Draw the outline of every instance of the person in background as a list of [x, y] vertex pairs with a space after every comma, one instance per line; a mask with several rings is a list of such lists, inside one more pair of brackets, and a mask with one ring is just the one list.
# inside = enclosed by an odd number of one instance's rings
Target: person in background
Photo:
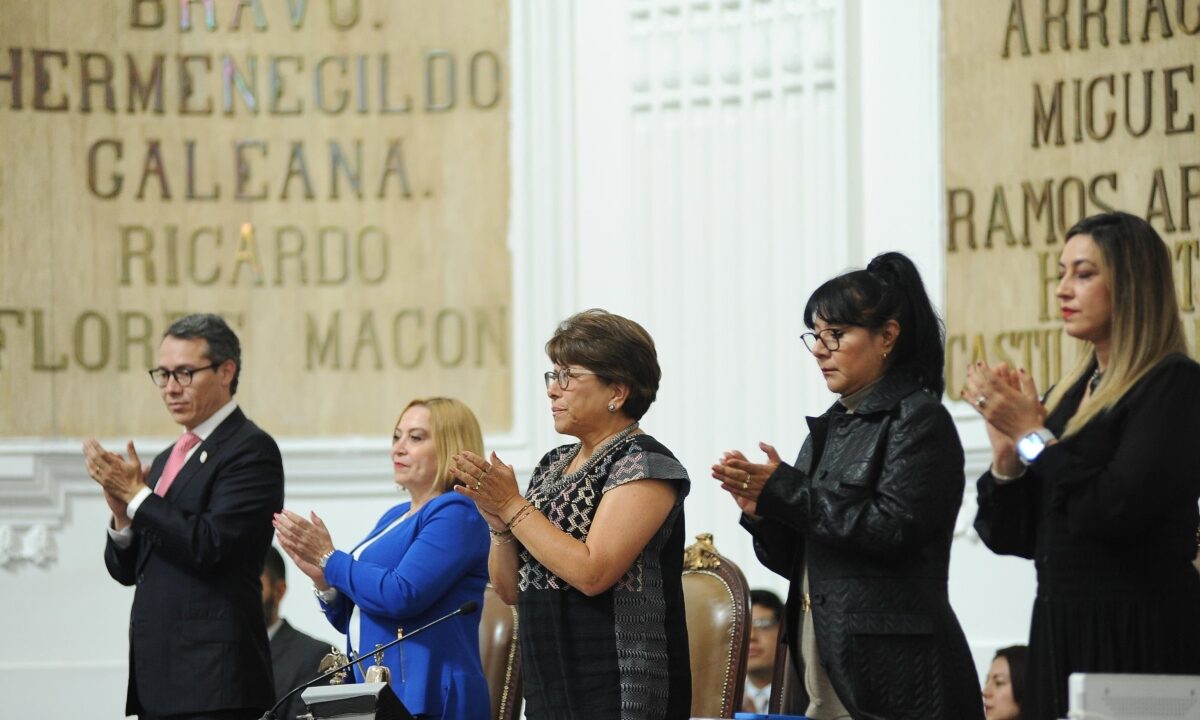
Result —
[[[376, 647], [449, 614], [470, 601], [481, 607], [487, 579], [488, 527], [469, 500], [451, 492], [450, 457], [465, 450], [482, 452], [482, 434], [474, 413], [462, 401], [446, 398], [413, 399], [404, 409], [392, 433], [393, 482], [412, 498], [386, 511], [363, 541], [349, 551], [337, 550], [324, 523], [314, 512], [308, 520], [288, 510], [275, 516], [279, 543], [314, 584], [314, 590], [331, 625], [347, 636], [348, 651], [364, 660], [353, 665], [356, 681], [364, 682], [363, 666], [374, 665], [372, 654]], [[389, 669], [392, 688], [409, 711], [417, 717], [450, 720], [484, 720], [490, 713], [490, 700], [480, 658], [479, 611], [449, 619], [385, 651], [382, 664]]]
[[1042, 401], [1026, 370], [972, 363], [961, 394], [984, 419], [993, 452], [992, 467], [978, 479], [976, 531], [993, 552], [1034, 559], [1039, 583], [1030, 626], [1028, 688], [1022, 703], [1023, 716], [1035, 720], [1062, 718], [1068, 711], [1068, 678], [1072, 672], [1200, 675], [1200, 579], [1194, 567], [1200, 493], [1200, 365], [1188, 357], [1169, 248], [1146, 221], [1121, 211], [1084, 218], [1067, 232], [1059, 262], [1058, 298], [1066, 335], [1083, 342], [1079, 361]]
[[174, 445], [159, 454], [145, 473], [132, 441], [127, 446], [127, 456], [105, 450], [94, 438], [84, 442], [85, 468], [102, 489], [112, 515], [104, 557], [109, 574], [122, 585], [135, 586], [129, 626], [129, 667], [126, 712], [147, 719], [253, 720], [274, 703], [272, 669], [258, 586], [266, 549], [271, 545], [271, 516], [283, 506], [284, 476], [280, 452], [273, 438], [248, 419], [235, 400], [242, 365], [240, 342], [231, 328], [216, 314], [193, 314], [172, 323], [159, 345], [158, 366], [148, 372], [173, 420], [185, 430]]
[[[282, 554], [272, 545], [268, 549], [261, 578], [264, 619], [270, 644], [276, 699], [281, 698], [288, 692], [319, 675], [319, 665], [332, 648], [331, 644], [312, 637], [296, 629], [279, 614], [281, 602], [287, 591], [286, 570]], [[276, 711], [277, 717], [283, 720], [292, 720], [305, 711], [305, 706], [298, 692]], [[316, 684], [328, 684], [326, 680]]]
[[760, 561], [790, 581], [786, 617], [789, 650], [804, 681], [808, 717], [814, 720], [982, 720], [982, 705], [969, 648], [949, 600], [947, 580], [952, 538], [964, 491], [963, 450], [952, 419], [941, 400], [944, 388], [944, 332], [915, 265], [901, 253], [883, 253], [862, 269], [837, 276], [816, 288], [804, 308], [804, 341], [837, 401], [820, 416], [807, 418], [810, 431], [794, 464], [783, 463], [773, 447], [761, 442], [767, 463], [750, 463], [740, 451], [726, 452], [712, 470], [742, 512], [742, 523], [752, 534]]
[[782, 600], [772, 591], [764, 589], [755, 589], [750, 592], [752, 618], [750, 641], [747, 659], [747, 674], [745, 685], [743, 709], [747, 712], [767, 714], [772, 687], [779, 630], [784, 608]]
[[998, 650], [988, 672], [982, 691], [985, 720], [1021, 720], [1021, 705], [1025, 684], [1025, 672], [1027, 656], [1027, 646], [1017, 645]]
[[473, 499], [494, 533], [489, 567], [496, 594], [518, 610], [526, 717], [532, 720], [684, 720], [690, 716], [691, 674], [682, 585], [684, 525], [683, 503], [691, 485], [686, 470], [665, 446], [641, 430], [639, 421], [655, 400], [661, 374], [652, 337], [635, 321], [600, 310], [587, 310], [563, 321], [545, 347], [554, 368], [545, 374], [545, 386], [556, 431], [580, 440], [551, 450], [538, 463], [523, 498], [512, 469], [493, 453], [489, 462], [474, 452], [456, 457], [457, 491]]

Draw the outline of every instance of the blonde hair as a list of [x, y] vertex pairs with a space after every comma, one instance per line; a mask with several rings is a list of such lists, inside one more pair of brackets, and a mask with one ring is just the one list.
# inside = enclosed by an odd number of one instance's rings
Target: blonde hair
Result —
[[[1065, 239], [1088, 234], [1100, 250], [1100, 275], [1110, 290], [1112, 312], [1108, 363], [1100, 382], [1091, 396], [1081, 404], [1066, 426], [1065, 436], [1074, 435], [1098, 415], [1114, 405], [1161, 360], [1170, 354], [1187, 352], [1168, 249], [1156, 231], [1144, 220], [1124, 212], [1112, 212], [1085, 218], [1069, 230]], [[1059, 382], [1047, 398], [1047, 412], [1053, 412], [1068, 391], [1077, 384], [1096, 362], [1095, 346], [1085, 341], [1080, 361]]]
[[433, 492], [440, 494], [449, 489], [451, 485], [449, 470], [453, 456], [459, 452], [470, 451], [482, 456], [484, 451], [481, 429], [476, 417], [467, 405], [456, 399], [442, 397], [414, 398], [405, 407], [400, 416], [413, 407], [423, 407], [428, 409], [430, 417], [430, 429], [437, 458], [437, 473], [433, 485]]

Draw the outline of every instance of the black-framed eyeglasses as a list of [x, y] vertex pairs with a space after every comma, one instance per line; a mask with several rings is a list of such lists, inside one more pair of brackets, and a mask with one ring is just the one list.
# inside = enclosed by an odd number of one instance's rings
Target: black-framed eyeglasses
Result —
[[197, 368], [180, 368], [172, 370], [161, 367], [150, 370], [149, 374], [153, 382], [160, 388], [166, 388], [172, 377], [182, 387], [189, 386], [192, 382], [193, 376], [197, 373], [206, 370], [214, 370], [218, 367], [215, 363], [208, 366]]
[[845, 333], [845, 329], [835, 328], [828, 328], [817, 333], [811, 332], [803, 333], [800, 337], [809, 351], [815, 354], [817, 347], [818, 340], [825, 348], [831, 352], [837, 351], [840, 346], [840, 340]]
[[581, 371], [575, 371], [564, 369], [548, 371], [544, 373], [544, 379], [547, 390], [553, 381], [557, 380], [559, 387], [564, 390], [568, 389], [571, 379], [589, 375], [596, 376], [596, 373]]

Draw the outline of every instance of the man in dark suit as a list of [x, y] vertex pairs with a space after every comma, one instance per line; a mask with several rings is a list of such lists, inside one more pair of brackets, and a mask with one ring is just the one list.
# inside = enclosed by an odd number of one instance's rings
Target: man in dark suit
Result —
[[104, 450], [93, 438], [84, 443], [87, 472], [101, 485], [113, 516], [104, 556], [109, 574], [121, 584], [136, 586], [130, 618], [129, 673], [126, 712], [147, 720], [253, 720], [273, 704], [274, 695], [269, 648], [260, 605], [259, 575], [272, 534], [271, 516], [283, 506], [283, 469], [276, 441], [247, 419], [234, 400], [241, 365], [239, 339], [219, 316], [207, 314], [186, 316], [170, 326], [159, 347], [158, 367], [150, 371], [171, 417], [186, 430], [174, 446], [162, 452], [145, 472], [131, 441], [126, 456]]
[[[263, 613], [269, 638], [276, 696], [281, 699], [286, 693], [317, 676], [320, 663], [333, 649], [332, 645], [307, 635], [294, 628], [279, 614], [280, 604], [287, 591], [286, 572], [283, 557], [275, 547], [271, 546], [268, 550], [261, 579], [262, 589]], [[293, 720], [306, 710], [298, 692], [275, 712], [280, 720]]]

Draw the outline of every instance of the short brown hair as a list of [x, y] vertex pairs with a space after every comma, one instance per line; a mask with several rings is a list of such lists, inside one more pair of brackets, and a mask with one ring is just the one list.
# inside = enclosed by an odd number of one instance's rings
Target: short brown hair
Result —
[[546, 345], [546, 352], [550, 360], [557, 365], [579, 365], [594, 373], [605, 384], [624, 384], [628, 389], [628, 396], [620, 412], [635, 420], [639, 420], [654, 402], [661, 377], [654, 341], [648, 332], [636, 322], [601, 309], [590, 309], [575, 314], [562, 322]]
[[430, 430], [438, 460], [436, 477], [433, 486], [435, 492], [442, 493], [453, 487], [449, 472], [452, 456], [463, 451], [470, 451], [482, 456], [484, 452], [481, 429], [475, 415], [466, 404], [456, 399], [441, 397], [413, 399], [403, 410], [400, 417], [411, 408], [416, 406], [428, 408], [430, 416]]

